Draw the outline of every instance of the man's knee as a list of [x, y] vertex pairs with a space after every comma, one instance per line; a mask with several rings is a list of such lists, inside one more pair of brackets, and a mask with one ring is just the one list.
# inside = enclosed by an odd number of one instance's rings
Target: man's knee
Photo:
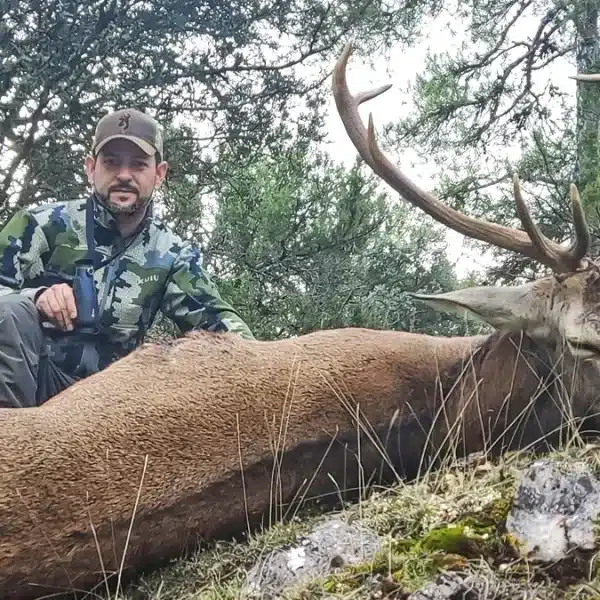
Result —
[[0, 296], [0, 322], [4, 322], [7, 318], [21, 322], [29, 321], [39, 323], [39, 313], [32, 299], [19, 293]]
[[33, 301], [29, 298], [20, 294], [0, 295], [0, 406], [7, 407], [13, 407], [34, 406], [36, 401], [37, 377], [43, 340], [43, 333], [38, 311]]
[[0, 295], [0, 345], [4, 347], [24, 344], [31, 352], [38, 353], [42, 342], [42, 327], [38, 311], [32, 299], [20, 294]]

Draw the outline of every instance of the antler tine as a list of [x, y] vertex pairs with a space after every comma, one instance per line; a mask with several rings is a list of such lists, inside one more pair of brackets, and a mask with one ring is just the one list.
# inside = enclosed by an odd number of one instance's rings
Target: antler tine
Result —
[[416, 185], [394, 165], [389, 160], [378, 146], [375, 135], [373, 121], [370, 114], [368, 131], [370, 152], [377, 165], [377, 173], [394, 189], [410, 202], [446, 226], [468, 237], [477, 239], [511, 251], [515, 251], [534, 259], [554, 269], [557, 265], [555, 261], [549, 262], [545, 253], [541, 252], [525, 232], [489, 222], [463, 214], [453, 209]]
[[351, 140], [365, 162], [377, 173], [377, 167], [371, 155], [367, 138], [367, 132], [358, 111], [360, 104], [376, 97], [391, 88], [391, 84], [383, 85], [375, 89], [366, 91], [353, 96], [348, 87], [346, 76], [346, 69], [349, 57], [352, 51], [352, 43], [348, 42], [345, 47], [333, 70], [332, 83], [333, 94], [340, 117]]
[[[383, 86], [373, 91], [353, 97], [348, 89], [345, 72], [352, 45], [347, 43], [333, 71], [332, 87], [337, 108], [348, 135], [361, 156], [374, 172], [411, 204], [419, 208], [444, 225], [464, 235], [508, 250], [517, 252], [534, 259], [558, 272], [564, 271], [567, 267], [567, 262], [571, 268], [583, 249], [587, 250], [589, 244], [585, 243], [585, 233], [587, 227], [581, 210], [576, 218], [577, 240], [567, 257], [563, 248], [550, 241], [550, 246], [555, 253], [546, 252], [549, 240], [540, 237], [541, 233], [536, 227], [533, 235], [540, 234], [535, 238], [530, 238], [527, 232], [492, 223], [460, 213], [420, 188], [389, 160], [378, 146], [371, 113], [366, 132], [358, 111], [359, 104], [389, 89], [390, 85]], [[560, 248], [561, 257], [558, 261], [556, 257], [556, 248]], [[525, 206], [521, 199], [520, 211]], [[530, 218], [526, 229], [533, 223]]]
[[525, 229], [533, 243], [546, 258], [544, 262], [556, 272], [576, 270], [582, 259], [587, 253], [590, 243], [590, 234], [576, 186], [571, 184], [570, 188], [572, 205], [572, 211], [575, 228], [575, 239], [570, 248], [566, 249], [545, 236], [531, 217], [530, 213], [522, 197], [518, 175], [516, 173], [513, 177], [514, 196], [518, 215]]
[[591, 236], [581, 201], [578, 189], [575, 184], [570, 184], [570, 193], [572, 213], [575, 231], [575, 240], [568, 252], [571, 261], [579, 263], [587, 254], [591, 244]]
[[573, 76], [569, 76], [569, 78], [580, 81], [585, 82], [600, 82], [600, 74], [595, 73], [597, 74], [577, 74]]

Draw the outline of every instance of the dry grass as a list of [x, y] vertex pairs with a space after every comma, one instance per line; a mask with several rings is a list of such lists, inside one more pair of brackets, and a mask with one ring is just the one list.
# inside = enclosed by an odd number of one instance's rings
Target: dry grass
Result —
[[[557, 598], [600, 598], [600, 578], [596, 577], [594, 556], [579, 557], [563, 565], [535, 565], [519, 557], [516, 544], [504, 531], [503, 524], [511, 504], [519, 469], [533, 459], [525, 453], [513, 453], [494, 463], [480, 456], [448, 466], [411, 484], [400, 484], [390, 489], [371, 492], [368, 498], [341, 508], [337, 513], [350, 521], [359, 519], [385, 537], [385, 550], [368, 563], [341, 570], [322, 580], [312, 582], [285, 595], [288, 599], [326, 598], [361, 599], [402, 598], [435, 578], [438, 573], [448, 571], [470, 574], [486, 586], [485, 597], [494, 598], [552, 599]], [[187, 560], [183, 560], [141, 579], [119, 596], [119, 600], [227, 600], [239, 598], [248, 569], [269, 551], [294, 540], [300, 535], [308, 532], [325, 515], [300, 513], [286, 523], [279, 523], [262, 532], [255, 532], [244, 542], [221, 542]], [[600, 448], [588, 445], [574, 446], [553, 455], [557, 460], [598, 465]]]

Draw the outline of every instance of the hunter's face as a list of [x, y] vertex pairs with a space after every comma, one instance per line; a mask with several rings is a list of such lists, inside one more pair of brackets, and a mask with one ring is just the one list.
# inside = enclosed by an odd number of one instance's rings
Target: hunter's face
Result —
[[113, 214], [125, 214], [130, 215], [145, 209], [146, 205], [150, 200], [154, 190], [160, 186], [166, 174], [167, 166], [166, 162], [157, 163], [154, 155], [149, 156], [144, 151], [131, 141], [123, 139], [115, 139], [106, 144], [101, 150], [96, 158], [90, 157], [86, 160], [86, 170], [89, 181], [98, 197]]

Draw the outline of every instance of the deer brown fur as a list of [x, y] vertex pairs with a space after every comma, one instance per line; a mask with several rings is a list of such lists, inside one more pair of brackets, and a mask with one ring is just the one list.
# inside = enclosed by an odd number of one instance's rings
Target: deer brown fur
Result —
[[[2, 442], [0, 456], [0, 596], [4, 598], [35, 598], [59, 590], [84, 590], [101, 583], [104, 574], [118, 573], [125, 548], [124, 577], [180, 555], [195, 538], [210, 539], [239, 532], [266, 515], [272, 504], [292, 502], [298, 495], [330, 495], [359, 485], [357, 455], [365, 477], [412, 477], [428, 466], [434, 453], [458, 438], [457, 454], [483, 449], [494, 438], [485, 430], [490, 422], [503, 432], [511, 422], [519, 424], [512, 436], [516, 445], [531, 444], [561, 423], [560, 397], [546, 391], [542, 426], [533, 414], [521, 415], [544, 381], [550, 384], [555, 377], [542, 348], [522, 334], [494, 334], [490, 337], [449, 338], [353, 328], [312, 333], [297, 339], [273, 342], [245, 341], [230, 335], [196, 333], [169, 345], [146, 345], [101, 373], [80, 382], [39, 408], [0, 411]], [[152, 373], [152, 390], [148, 390], [148, 373]], [[132, 517], [131, 536], [126, 544]]]
[[[0, 410], [0, 598], [24, 600], [63, 591], [68, 598], [76, 590], [102, 589], [104, 577], [121, 572], [123, 580], [178, 556], [198, 540], [233, 535], [270, 517], [274, 505], [289, 506], [305, 497], [332, 496], [374, 480], [385, 482], [412, 477], [442, 461], [449, 450], [460, 456], [480, 449], [496, 453], [557, 440], [565, 423], [595, 418], [600, 349], [600, 275], [597, 265], [582, 255], [588, 246], [574, 195], [577, 240], [571, 249], [545, 244], [528, 223], [529, 241], [519, 232], [515, 249], [546, 260], [555, 273], [535, 282], [504, 288], [474, 288], [419, 298], [442, 310], [467, 311], [497, 329], [489, 336], [444, 337], [354, 328], [316, 332], [293, 339], [269, 342], [243, 340], [233, 335], [198, 332], [168, 344], [146, 344], [104, 371], [79, 382], [38, 408]], [[372, 138], [352, 141], [366, 153], [377, 151]], [[511, 244], [510, 230], [495, 231], [495, 243]], [[380, 164], [367, 153], [376, 173]]]

